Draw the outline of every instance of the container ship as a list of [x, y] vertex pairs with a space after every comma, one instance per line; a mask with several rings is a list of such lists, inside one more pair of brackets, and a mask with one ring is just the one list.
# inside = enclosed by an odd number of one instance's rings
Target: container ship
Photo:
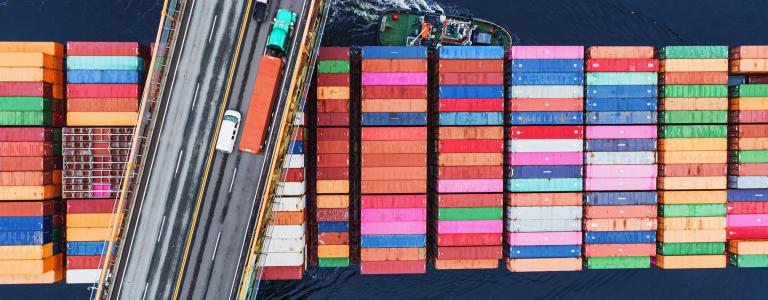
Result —
[[511, 44], [512, 40], [511, 36], [506, 29], [492, 22], [481, 19], [464, 16], [447, 16], [441, 13], [433, 13], [408, 10], [388, 10], [382, 14], [377, 35], [378, 45], [387, 46], [415, 46], [436, 47], [444, 45], [477, 46], [503, 46], [506, 50]]

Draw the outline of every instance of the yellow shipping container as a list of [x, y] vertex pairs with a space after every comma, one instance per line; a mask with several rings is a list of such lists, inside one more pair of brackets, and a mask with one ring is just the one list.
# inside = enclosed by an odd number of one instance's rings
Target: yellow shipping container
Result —
[[321, 99], [332, 100], [334, 99], [339, 100], [347, 100], [350, 98], [350, 94], [349, 87], [317, 87], [317, 99]]
[[317, 194], [342, 194], [349, 193], [349, 180], [316, 180], [316, 190]]
[[349, 208], [349, 195], [322, 195], [318, 194], [316, 197], [317, 207], [320, 208]]
[[43, 53], [33, 53], [11, 52], [6, 53], [0, 52], [0, 67], [29, 67], [50, 69], [59, 71], [63, 70], [63, 60]]
[[318, 245], [318, 257], [323, 258], [330, 258], [349, 257], [349, 245]]
[[[659, 189], [670, 190], [722, 190], [726, 189], [727, 183], [727, 177], [723, 176], [717, 177], [659, 177]], [[701, 202], [693, 202], [696, 203], [703, 203]]]
[[53, 256], [53, 243], [48, 243], [43, 245], [24, 245], [4, 246], [0, 246], [0, 260], [20, 260], [41, 259]]
[[59, 58], [64, 58], [64, 45], [53, 42], [0, 42], [0, 52], [15, 52], [38, 53], [42, 53], [53, 56]]
[[666, 269], [696, 269], [719, 268], [725, 268], [727, 264], [726, 255], [697, 255], [675, 256], [656, 255], [656, 264], [659, 268]]
[[61, 196], [61, 185], [46, 185], [42, 186], [0, 186], [0, 200], [5, 201], [41, 200], [57, 198]]
[[746, 98], [732, 98], [730, 104], [730, 109], [735, 110], [768, 110], [768, 97], [748, 97]]
[[657, 238], [659, 242], [668, 243], [687, 243], [710, 242], [726, 242], [726, 229], [721, 229], [688, 230], [660, 230], [657, 234]]
[[729, 247], [729, 252], [741, 255], [768, 255], [768, 240], [740, 241], [742, 240], [731, 240]]
[[32, 275], [39, 274], [43, 274], [63, 267], [63, 255], [61, 253], [47, 258], [41, 259], [17, 260], [0, 260], [0, 274], [8, 275], [9, 274], [28, 274]]
[[715, 190], [711, 191], [659, 191], [659, 202], [662, 204], [725, 204], [727, 201], [727, 192], [724, 190]]
[[658, 138], [659, 150], [664, 151], [726, 151], [727, 149], [728, 140], [724, 138]]
[[110, 235], [110, 228], [67, 228], [67, 232], [66, 235], [67, 241], [77, 242], [100, 241], [104, 241], [109, 239]]
[[768, 72], [768, 58], [754, 59], [739, 59], [731, 61], [730, 66], [730, 70], [735, 73], [750, 72], [757, 72], [764, 73]]
[[701, 164], [705, 163], [716, 164], [728, 163], [728, 152], [724, 150], [720, 151], [670, 151], [668, 150], [659, 152], [659, 162], [665, 164]]
[[728, 59], [666, 59], [660, 61], [660, 71], [663, 72], [727, 72], [729, 69]]
[[70, 126], [135, 126], [137, 121], [138, 113], [134, 112], [67, 112], [67, 125]]
[[503, 153], [441, 153], [439, 156], [439, 166], [501, 166], [503, 163]]
[[41, 274], [0, 274], [0, 284], [50, 284], [58, 282], [63, 280], [65, 276], [65, 271], [63, 267]]
[[65, 85], [63, 72], [50, 69], [17, 67], [0, 67], [0, 81], [34, 82], [43, 82], [55, 85]]
[[726, 217], [678, 217], [666, 218], [660, 217], [658, 220], [658, 228], [664, 230], [703, 230], [726, 229]]
[[668, 111], [675, 110], [727, 110], [729, 105], [728, 98], [662, 98], [660, 103], [663, 105], [663, 109]]
[[738, 138], [738, 144], [739, 150], [768, 150], [768, 138]]
[[427, 112], [427, 99], [362, 99], [362, 112], [392, 112], [394, 107], [399, 112]]
[[109, 227], [111, 223], [109, 223], [121, 217], [117, 214], [105, 213], [91, 213], [87, 214], [66, 214], [66, 228], [92, 228]]

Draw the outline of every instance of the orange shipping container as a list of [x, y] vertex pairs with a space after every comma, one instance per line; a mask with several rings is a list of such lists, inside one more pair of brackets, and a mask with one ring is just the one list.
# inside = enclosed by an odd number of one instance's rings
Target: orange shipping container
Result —
[[361, 180], [407, 180], [414, 179], [427, 180], [427, 166], [423, 167], [365, 167], [361, 168]]
[[0, 200], [11, 201], [36, 200], [43, 200], [56, 198], [61, 196], [61, 185], [45, 185], [43, 186], [0, 186]]
[[677, 164], [700, 163], [709, 163], [713, 164], [728, 163], [728, 151], [661, 151], [659, 154], [659, 162], [665, 164]]
[[59, 71], [63, 70], [63, 60], [60, 58], [56, 58], [50, 55], [39, 53], [9, 52], [0, 52], [0, 67], [29, 67], [50, 69]]
[[729, 108], [732, 110], [768, 110], [768, 97], [750, 97], [746, 98], [730, 98], [730, 104]]
[[728, 84], [728, 72], [724, 70], [721, 72], [678, 72], [664, 73], [660, 74], [659, 84], [675, 85], [676, 84]]
[[64, 85], [64, 77], [63, 72], [49, 69], [37, 68], [11, 67], [0, 67], [0, 81], [32, 82], [43, 82], [55, 85]]
[[726, 217], [685, 217], [663, 218], [664, 217], [658, 219], [658, 228], [664, 230], [701, 230], [726, 229]]
[[32, 202], [0, 202], [0, 217], [15, 217], [38, 216], [48, 216], [54, 214], [54, 201], [36, 201]]
[[727, 177], [659, 177], [659, 189], [670, 190], [723, 190], [727, 188]]
[[116, 214], [106, 213], [95, 213], [91, 214], [66, 214], [66, 224], [67, 228], [84, 228], [105, 227], [109, 227], [112, 221], [116, 220], [120, 217]]
[[425, 166], [427, 158], [426, 154], [367, 154], [362, 156], [361, 161], [361, 166], [366, 167], [389, 166]]
[[659, 202], [662, 204], [725, 204], [727, 199], [727, 192], [724, 190], [718, 190], [714, 191], [659, 191]]
[[364, 59], [362, 62], [362, 72], [427, 72], [427, 59]]
[[687, 243], [710, 242], [726, 242], [726, 229], [721, 229], [688, 230], [660, 230], [657, 234], [657, 238], [659, 242], [668, 243]]
[[318, 253], [318, 257], [323, 258], [330, 258], [349, 257], [349, 245], [317, 245]]
[[439, 140], [468, 140], [468, 139], [485, 140], [504, 139], [504, 132], [503, 127], [499, 126], [479, 127], [471, 127], [458, 126], [454, 127], [439, 127]]
[[53, 42], [0, 42], [0, 52], [14, 52], [37, 53], [42, 53], [56, 57], [60, 58], [64, 58], [64, 46], [60, 44]]
[[505, 204], [508, 206], [518, 207], [533, 206], [575, 206], [582, 205], [582, 201], [583, 193], [509, 193], [505, 195]]
[[760, 59], [740, 59], [731, 61], [730, 66], [730, 71], [734, 73], [763, 73], [768, 72], [768, 58], [762, 58]]
[[439, 270], [462, 269], [497, 269], [499, 265], [499, 259], [492, 259], [458, 260], [454, 260], [434, 259], [435, 269]]
[[732, 59], [755, 58], [768, 58], [768, 46], [739, 46], [730, 49]]
[[20, 246], [22, 245], [8, 246], [0, 246], [0, 260], [28, 260], [41, 259], [49, 257], [53, 255], [53, 243], [49, 243], [42, 245], [28, 245]]
[[731, 240], [729, 247], [729, 252], [742, 255], [763, 255], [768, 254], [768, 240], [743, 241], [737, 240]]
[[589, 219], [584, 222], [585, 230], [588, 231], [641, 231], [656, 230], [656, 218], [615, 218], [611, 219]]
[[316, 192], [319, 194], [342, 194], [349, 193], [349, 180], [316, 180]]
[[349, 141], [317, 141], [317, 154], [327, 154], [331, 153], [340, 154], [344, 154], [349, 153], [350, 149], [349, 145]]
[[317, 195], [316, 200], [317, 208], [349, 208], [349, 195]]
[[362, 102], [362, 112], [427, 112], [427, 99], [364, 99]]
[[418, 260], [422, 260], [426, 259], [426, 248], [361, 248], [361, 261], [397, 261]]
[[728, 142], [726, 138], [658, 138], [659, 150], [664, 151], [724, 151], [728, 149], [727, 144]]
[[344, 100], [350, 100], [350, 92], [349, 87], [317, 87], [317, 98], [327, 100], [327, 99]]
[[365, 154], [398, 153], [399, 154], [427, 154], [427, 141], [362, 141], [361, 146], [361, 152], [365, 157]]
[[16, 172], [0, 172], [0, 186], [21, 186], [26, 185], [30, 186], [37, 185], [42, 185], [57, 184], [61, 183], [61, 171], [50, 171], [46, 172], [40, 171], [20, 171]]
[[253, 88], [251, 92], [251, 98], [241, 130], [239, 148], [242, 151], [252, 153], [260, 153], [261, 151], [268, 127], [268, 122], [271, 118], [275, 96], [277, 93], [277, 88], [283, 67], [283, 61], [279, 58], [275, 58], [267, 55], [263, 55]]
[[501, 73], [504, 71], [502, 60], [440, 60], [439, 65], [439, 72], [442, 73], [494, 73], [492, 72]]
[[638, 256], [656, 256], [656, 245], [652, 243], [650, 244], [586, 244], [584, 247], [584, 257], [615, 257]]
[[70, 112], [138, 112], [138, 99], [132, 98], [69, 98], [67, 101], [67, 111]]
[[660, 71], [663, 72], [728, 72], [728, 59], [664, 59], [660, 61]]
[[674, 110], [695, 110], [699, 111], [704, 110], [727, 110], [729, 106], [728, 98], [660, 98], [660, 109], [669, 111]]
[[674, 164], [662, 165], [659, 172], [659, 176], [664, 177], [697, 177], [701, 176], [705, 177], [722, 176], [727, 176], [728, 164], [724, 163], [720, 164]]
[[272, 225], [302, 225], [305, 221], [305, 215], [304, 211], [276, 211], [278, 212], [273, 212], [271, 217], [272, 219]]
[[44, 259], [24, 260], [0, 260], [0, 274], [5, 275], [21, 274], [38, 275], [46, 273], [62, 267], [63, 263], [63, 254], [58, 254]]
[[135, 126], [138, 118], [138, 113], [134, 112], [67, 112], [67, 125], [70, 126]]
[[110, 235], [110, 228], [67, 228], [66, 236], [67, 242], [76, 242], [99, 241], [104, 241], [109, 239]]
[[650, 46], [592, 46], [587, 49], [587, 57], [594, 59], [605, 59], [628, 58], [644, 58], [651, 59], [655, 57], [654, 51], [654, 47]]
[[426, 193], [426, 187], [427, 185], [426, 180], [383, 180], [369, 181], [361, 180], [361, 193], [366, 194], [397, 194], [420, 193]]
[[64, 268], [60, 267], [52, 271], [47, 272], [43, 274], [12, 274], [4, 275], [0, 274], [0, 284], [49, 284], [58, 282], [64, 279], [65, 275]]
[[730, 145], [738, 148], [738, 150], [768, 150], [768, 138], [739, 138]]
[[534, 259], [507, 259], [506, 262], [507, 269], [511, 272], [535, 272], [558, 271], [578, 271], [582, 270], [582, 258], [536, 258]]
[[659, 268], [666, 269], [692, 269], [715, 268], [725, 268], [726, 266], [727, 260], [725, 255], [701, 255], [679, 256], [674, 256], [656, 255], [656, 264]]
[[503, 163], [503, 153], [441, 153], [439, 156], [439, 166], [501, 166]]
[[609, 206], [600, 205], [596, 206], [585, 206], [584, 218], [602, 219], [619, 218], [642, 218], [657, 217], [657, 209], [656, 205], [621, 205]]

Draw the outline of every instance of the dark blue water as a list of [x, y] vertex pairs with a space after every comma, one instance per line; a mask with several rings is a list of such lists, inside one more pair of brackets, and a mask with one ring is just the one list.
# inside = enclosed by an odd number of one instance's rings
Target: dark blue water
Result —
[[[472, 14], [495, 22], [506, 27], [520, 44], [631, 45], [713, 44], [735, 45], [748, 44], [768, 44], [768, 0], [441, 0], [437, 2], [422, 0], [337, 0], [324, 42], [329, 45], [368, 45], [373, 43], [374, 23], [383, 9], [396, 7]], [[746, 269], [661, 271], [657, 269], [643, 270], [591, 271], [560, 273], [510, 273], [503, 269], [487, 271], [431, 271], [424, 275], [360, 276], [355, 268], [339, 270], [312, 268], [301, 282], [271, 282], [262, 284], [259, 295], [265, 298], [419, 299], [456, 298], [480, 300], [493, 298], [522, 299], [768, 299], [768, 270]], [[147, 44], [154, 39], [161, 0], [0, 0], [0, 40], [49, 40], [140, 41]], [[0, 286], [0, 299], [85, 299], [88, 295], [87, 286], [58, 284], [39, 286]]]

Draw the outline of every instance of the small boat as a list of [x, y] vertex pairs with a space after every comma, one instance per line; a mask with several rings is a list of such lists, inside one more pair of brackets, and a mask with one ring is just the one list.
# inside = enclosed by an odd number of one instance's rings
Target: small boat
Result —
[[383, 46], [416, 46], [437, 47], [445, 45], [503, 46], [507, 49], [511, 44], [512, 40], [511, 36], [506, 29], [490, 21], [464, 16], [447, 16], [439, 12], [422, 12], [411, 10], [399, 10], [395, 9], [384, 12], [381, 17], [377, 37], [378, 43]]

